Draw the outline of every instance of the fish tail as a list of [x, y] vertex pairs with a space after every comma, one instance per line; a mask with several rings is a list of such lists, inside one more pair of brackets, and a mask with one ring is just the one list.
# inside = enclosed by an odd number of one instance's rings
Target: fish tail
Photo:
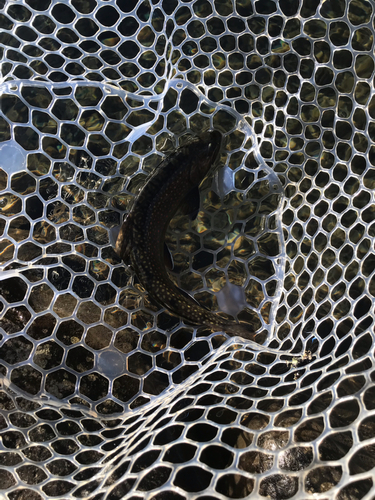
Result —
[[256, 332], [251, 329], [251, 325], [247, 324], [237, 323], [226, 321], [222, 321], [215, 325], [210, 325], [211, 329], [221, 330], [232, 337], [238, 336], [246, 340], [246, 345], [256, 351], [273, 352], [271, 353], [281, 354], [278, 350], [263, 346], [257, 342], [256, 337]]
[[222, 326], [223, 330], [228, 334], [231, 336], [239, 336], [247, 340], [255, 341], [256, 333], [252, 330], [250, 325], [246, 325], [239, 323], [229, 322], [225, 322]]
[[215, 314], [210, 313], [206, 313], [205, 321], [201, 322], [213, 330], [219, 331], [223, 331], [231, 336], [239, 336], [247, 340], [255, 341], [256, 332], [252, 329], [250, 324], [245, 325], [245, 324], [233, 322], [221, 318]]

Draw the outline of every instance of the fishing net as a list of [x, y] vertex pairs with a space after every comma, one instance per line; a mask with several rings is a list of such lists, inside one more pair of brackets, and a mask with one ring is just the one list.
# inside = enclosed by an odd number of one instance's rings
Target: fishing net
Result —
[[[8, 500], [39, 500], [52, 498], [100, 500], [165, 500], [242, 498], [367, 500], [374, 499], [375, 435], [374, 307], [375, 295], [375, 185], [374, 4], [366, 0], [192, 0], [69, 0], [1, 0], [0, 26], [1, 64], [0, 115], [0, 374], [0, 496]], [[178, 146], [207, 129], [221, 130], [223, 142], [218, 166], [200, 186], [201, 206], [196, 220], [177, 212], [165, 237], [173, 258], [172, 280], [207, 308], [253, 326], [257, 331], [257, 344], [185, 323], [152, 301], [133, 273], [114, 253], [115, 239], [125, 213], [154, 168]]]

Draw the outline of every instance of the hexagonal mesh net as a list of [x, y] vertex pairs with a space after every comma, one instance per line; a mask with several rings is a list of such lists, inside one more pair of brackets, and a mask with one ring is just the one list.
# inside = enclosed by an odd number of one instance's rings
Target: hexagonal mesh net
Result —
[[[375, 436], [374, 334], [375, 268], [375, 189], [374, 4], [366, 0], [142, 0], [17, 0], [1, 1], [0, 40], [2, 54], [0, 105], [0, 262], [0, 369], [3, 385], [0, 395], [0, 495], [10, 500], [37, 500], [56, 497], [113, 500], [122, 498], [163, 500], [247, 498], [350, 500], [374, 498]], [[184, 323], [152, 301], [130, 268], [123, 264], [113, 249], [120, 223], [142, 185], [164, 156], [191, 137], [209, 129], [220, 130], [224, 138], [218, 167], [201, 185], [200, 211], [195, 221], [179, 212], [171, 221], [166, 238], [174, 263], [170, 278], [207, 308], [255, 325], [258, 344]]]

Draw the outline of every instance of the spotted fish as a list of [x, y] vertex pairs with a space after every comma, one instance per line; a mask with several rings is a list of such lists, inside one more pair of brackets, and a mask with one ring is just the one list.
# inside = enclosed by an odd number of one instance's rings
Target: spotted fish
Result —
[[123, 261], [132, 267], [141, 283], [154, 300], [175, 315], [194, 325], [203, 325], [214, 331], [223, 331], [231, 336], [240, 336], [251, 341], [256, 337], [250, 325], [239, 324], [225, 319], [199, 305], [192, 297], [181, 290], [169, 279], [165, 263], [165, 235], [169, 222], [183, 203], [191, 197], [192, 193], [206, 176], [217, 159], [221, 147], [222, 135], [217, 131], [211, 131], [194, 138], [189, 142], [176, 150], [158, 165], [140, 192], [131, 210], [127, 215], [120, 230], [116, 244], [116, 251]]

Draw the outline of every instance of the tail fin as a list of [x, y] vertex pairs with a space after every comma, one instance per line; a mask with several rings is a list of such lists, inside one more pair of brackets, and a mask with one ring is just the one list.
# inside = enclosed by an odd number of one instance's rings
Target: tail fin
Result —
[[284, 354], [276, 349], [269, 348], [257, 343], [256, 338], [256, 332], [253, 331], [250, 324], [237, 323], [233, 322], [223, 322], [221, 325], [221, 329], [226, 333], [232, 337], [236, 336], [240, 337], [246, 341], [246, 346], [250, 347], [256, 351], [260, 351], [269, 352], [277, 354]]

